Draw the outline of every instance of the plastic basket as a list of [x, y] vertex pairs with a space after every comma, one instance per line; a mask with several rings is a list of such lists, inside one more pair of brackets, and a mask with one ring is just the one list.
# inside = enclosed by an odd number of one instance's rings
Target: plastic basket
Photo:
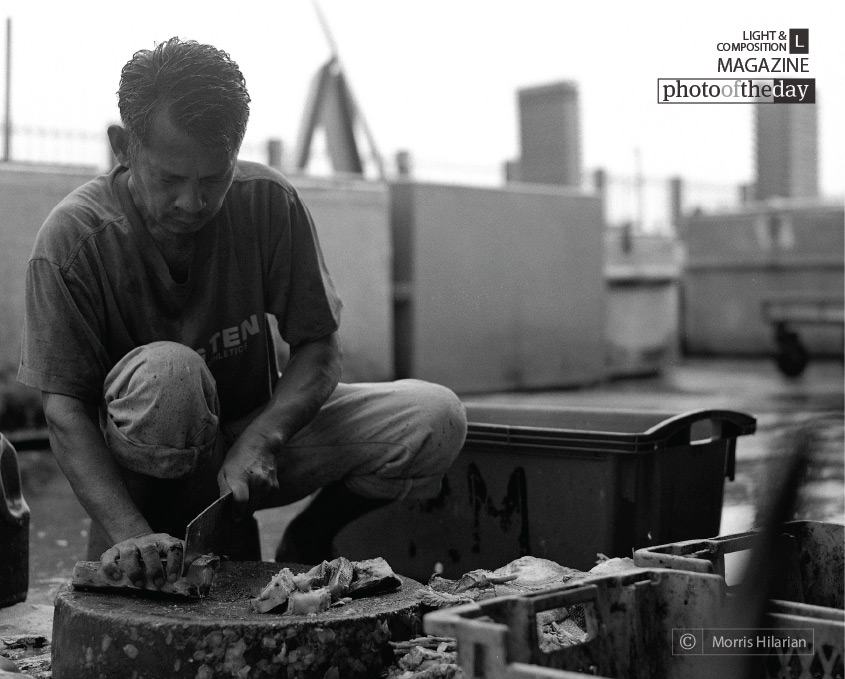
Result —
[[[773, 598], [819, 606], [843, 609], [845, 596], [845, 525], [812, 521], [794, 521], [784, 524], [778, 545], [781, 551], [783, 567], [777, 574], [778, 578]], [[668, 568], [726, 576], [726, 556], [753, 550], [762, 537], [758, 530], [703, 540], [690, 540], [639, 549], [634, 554], [634, 565], [647, 568]], [[730, 583], [729, 591], [742, 583]]]
[[[567, 677], [588, 675], [630, 679], [705, 677], [712, 668], [698, 656], [671, 655], [672, 628], [715, 627], [723, 602], [722, 581], [716, 576], [665, 570], [636, 570], [620, 575], [600, 577], [535, 594], [499, 598], [430, 613], [423, 618], [426, 633], [452, 636], [457, 639], [459, 661], [467, 678], [510, 679], [527, 676]], [[584, 606], [588, 640], [583, 643], [547, 653], [539, 649], [537, 613], [576, 606]], [[537, 675], [535, 671], [542, 668], [558, 672]]]
[[[426, 633], [456, 637], [459, 662], [467, 679], [573, 679], [595, 675], [612, 679], [702, 679], [714, 677], [736, 677], [737, 657], [675, 653], [677, 645], [673, 643], [673, 630], [721, 627], [725, 594], [724, 581], [715, 575], [658, 569], [638, 569], [622, 574], [594, 578], [540, 593], [497, 598], [430, 613], [423, 618]], [[811, 630], [815, 642], [811, 656], [777, 652], [756, 658], [755, 677], [809, 677], [831, 679], [841, 676], [845, 620], [840, 610], [786, 602], [773, 602], [764, 622], [774, 635], [796, 628]], [[547, 652], [540, 650], [537, 615], [542, 612], [583, 605], [588, 638], [579, 644]]]
[[842, 610], [784, 601], [771, 601], [767, 624], [775, 628], [786, 629], [798, 628], [811, 629], [814, 642], [813, 655], [802, 655], [789, 651], [770, 655], [760, 662], [761, 676], [767, 679], [780, 679], [784, 677], [811, 677], [815, 679], [839, 679], [845, 675], [845, 666], [843, 662], [845, 642], [845, 614]]

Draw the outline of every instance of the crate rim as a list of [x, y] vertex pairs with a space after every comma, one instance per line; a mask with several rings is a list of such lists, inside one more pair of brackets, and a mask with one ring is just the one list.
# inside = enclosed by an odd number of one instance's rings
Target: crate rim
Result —
[[[469, 413], [466, 443], [502, 446], [524, 445], [552, 447], [556, 446], [567, 447], [580, 443], [590, 448], [604, 444], [616, 446], [618, 452], [649, 452], [659, 448], [698, 422], [710, 420], [728, 424], [728, 429], [732, 429], [731, 435], [718, 437], [710, 440], [733, 439], [743, 435], [753, 434], [756, 430], [756, 418], [746, 413], [723, 409], [696, 409], [669, 416], [642, 432], [600, 432], [578, 429], [473, 422]], [[622, 413], [629, 415], [664, 415], [663, 411], [633, 411], [613, 409], [575, 408], [559, 408], [551, 406], [508, 406], [493, 404], [493, 408], [507, 408], [511, 411], [533, 412]]]

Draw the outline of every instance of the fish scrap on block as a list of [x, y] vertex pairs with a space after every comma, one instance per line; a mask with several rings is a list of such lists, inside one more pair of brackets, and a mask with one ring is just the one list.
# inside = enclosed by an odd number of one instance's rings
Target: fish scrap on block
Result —
[[188, 568], [187, 572], [173, 583], [166, 582], [159, 588], [136, 586], [124, 573], [120, 580], [113, 580], [103, 573], [100, 562], [92, 561], [78, 561], [74, 568], [71, 583], [74, 588], [84, 590], [107, 590], [117, 592], [137, 592], [141, 591], [154, 593], [159, 592], [166, 594], [195, 599], [207, 597], [210, 592], [215, 573], [220, 564], [220, 557], [205, 555], [194, 560]]
[[295, 574], [287, 567], [282, 568], [270, 581], [256, 598], [251, 600], [251, 609], [259, 613], [280, 612], [293, 615], [305, 615], [323, 612], [333, 606], [339, 606], [353, 599], [396, 590], [401, 586], [401, 582], [386, 561], [380, 557], [362, 561], [352, 562], [342, 556], [331, 561], [324, 561], [305, 573]]

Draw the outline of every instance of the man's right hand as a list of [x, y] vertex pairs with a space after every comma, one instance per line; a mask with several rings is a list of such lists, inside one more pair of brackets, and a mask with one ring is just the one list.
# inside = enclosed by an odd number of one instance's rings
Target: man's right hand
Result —
[[[139, 587], [159, 589], [167, 582], [173, 583], [180, 577], [183, 561], [184, 546], [182, 540], [165, 533], [150, 533], [119, 542], [103, 553], [101, 557], [101, 567], [106, 576], [114, 580], [120, 580], [125, 574], [133, 584]], [[162, 566], [162, 559], [166, 559], [166, 570]]]

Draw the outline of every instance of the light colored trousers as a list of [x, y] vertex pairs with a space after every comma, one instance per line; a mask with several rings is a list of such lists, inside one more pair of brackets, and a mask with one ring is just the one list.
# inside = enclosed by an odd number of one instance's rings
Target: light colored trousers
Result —
[[[128, 490], [154, 530], [182, 537], [187, 522], [219, 495], [216, 477], [229, 447], [256, 414], [232, 423], [220, 421], [216, 384], [202, 357], [188, 347], [173, 342], [157, 342], [134, 349], [116, 364], [105, 380], [101, 425], [106, 443], [122, 471]], [[352, 492], [365, 497], [392, 500], [433, 497], [439, 492], [441, 480], [464, 444], [467, 420], [463, 406], [452, 390], [416, 379], [379, 383], [339, 384], [317, 415], [285, 445], [278, 471], [279, 490], [262, 501], [261, 508], [285, 505], [298, 500], [331, 483], [341, 480]], [[92, 525], [89, 558], [111, 546], [97, 525]]]

